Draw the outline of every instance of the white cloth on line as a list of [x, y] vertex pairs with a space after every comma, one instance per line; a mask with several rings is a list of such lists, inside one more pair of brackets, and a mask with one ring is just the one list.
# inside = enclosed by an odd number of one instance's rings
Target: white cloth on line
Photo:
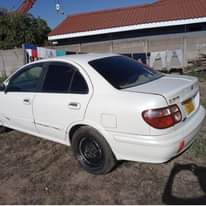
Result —
[[178, 58], [181, 66], [183, 67], [184, 63], [183, 51], [181, 49], [177, 49], [176, 52]]
[[46, 54], [47, 58], [54, 57], [56, 57], [56, 50], [52, 49], [46, 49]]
[[151, 52], [150, 57], [149, 63], [150, 67], [153, 67], [156, 57], [158, 54], [158, 52]]
[[161, 60], [162, 68], [166, 68], [166, 58], [167, 54], [166, 56], [166, 51], [161, 51], [160, 54]]
[[42, 59], [47, 58], [46, 53], [46, 49], [42, 47], [37, 47], [37, 52], [38, 58], [44, 58]]
[[32, 49], [26, 49], [26, 51], [30, 58], [31, 56], [32, 58]]

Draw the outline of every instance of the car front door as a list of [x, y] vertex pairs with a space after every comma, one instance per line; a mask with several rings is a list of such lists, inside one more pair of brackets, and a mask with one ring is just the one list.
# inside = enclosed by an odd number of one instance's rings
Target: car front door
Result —
[[42, 85], [41, 92], [37, 94], [34, 101], [34, 105], [33, 109], [35, 121], [37, 127], [40, 134], [52, 140], [60, 142], [65, 141], [67, 127], [74, 122], [81, 121], [84, 117], [85, 111], [88, 103], [91, 96], [87, 82], [82, 74], [78, 70], [77, 68], [70, 64], [62, 62], [51, 62], [47, 67], [47, 72]]
[[15, 74], [10, 78], [9, 82], [5, 91], [0, 91], [0, 110], [1, 116], [5, 125], [11, 128], [30, 133], [36, 133], [37, 131], [34, 123], [33, 112], [32, 106], [34, 98], [40, 84], [43, 73], [43, 64], [37, 63], [39, 64], [34, 64], [26, 67]]

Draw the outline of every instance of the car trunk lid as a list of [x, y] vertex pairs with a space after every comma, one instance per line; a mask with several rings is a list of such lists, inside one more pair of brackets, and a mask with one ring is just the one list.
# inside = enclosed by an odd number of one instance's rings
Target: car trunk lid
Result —
[[198, 79], [194, 77], [187, 76], [169, 75], [165, 75], [165, 76], [145, 84], [140, 85], [138, 86], [125, 89], [126, 91], [133, 92], [137, 92], [153, 94], [159, 95], [163, 96], [166, 100], [168, 104], [168, 105], [177, 104], [180, 108], [184, 117], [188, 117], [198, 109], [200, 103]]

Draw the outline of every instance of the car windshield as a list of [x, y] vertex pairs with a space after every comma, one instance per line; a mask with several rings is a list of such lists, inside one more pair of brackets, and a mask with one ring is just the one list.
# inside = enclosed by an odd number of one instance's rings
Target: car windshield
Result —
[[136, 86], [142, 84], [152, 81], [159, 78], [163, 76], [164, 75], [159, 72], [155, 71], [152, 69], [143, 64], [137, 62], [137, 61], [127, 57], [123, 56], [111, 56], [113, 57], [108, 57], [95, 60], [89, 62], [90, 65], [99, 73], [112, 85], [116, 88], [119, 89], [123, 89]]

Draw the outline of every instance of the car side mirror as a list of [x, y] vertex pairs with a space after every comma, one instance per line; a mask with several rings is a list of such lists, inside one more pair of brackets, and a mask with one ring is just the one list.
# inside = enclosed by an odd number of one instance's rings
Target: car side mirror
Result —
[[5, 95], [7, 93], [7, 89], [8, 89], [6, 85], [3, 83], [1, 83], [0, 86], [0, 91], [4, 91]]

